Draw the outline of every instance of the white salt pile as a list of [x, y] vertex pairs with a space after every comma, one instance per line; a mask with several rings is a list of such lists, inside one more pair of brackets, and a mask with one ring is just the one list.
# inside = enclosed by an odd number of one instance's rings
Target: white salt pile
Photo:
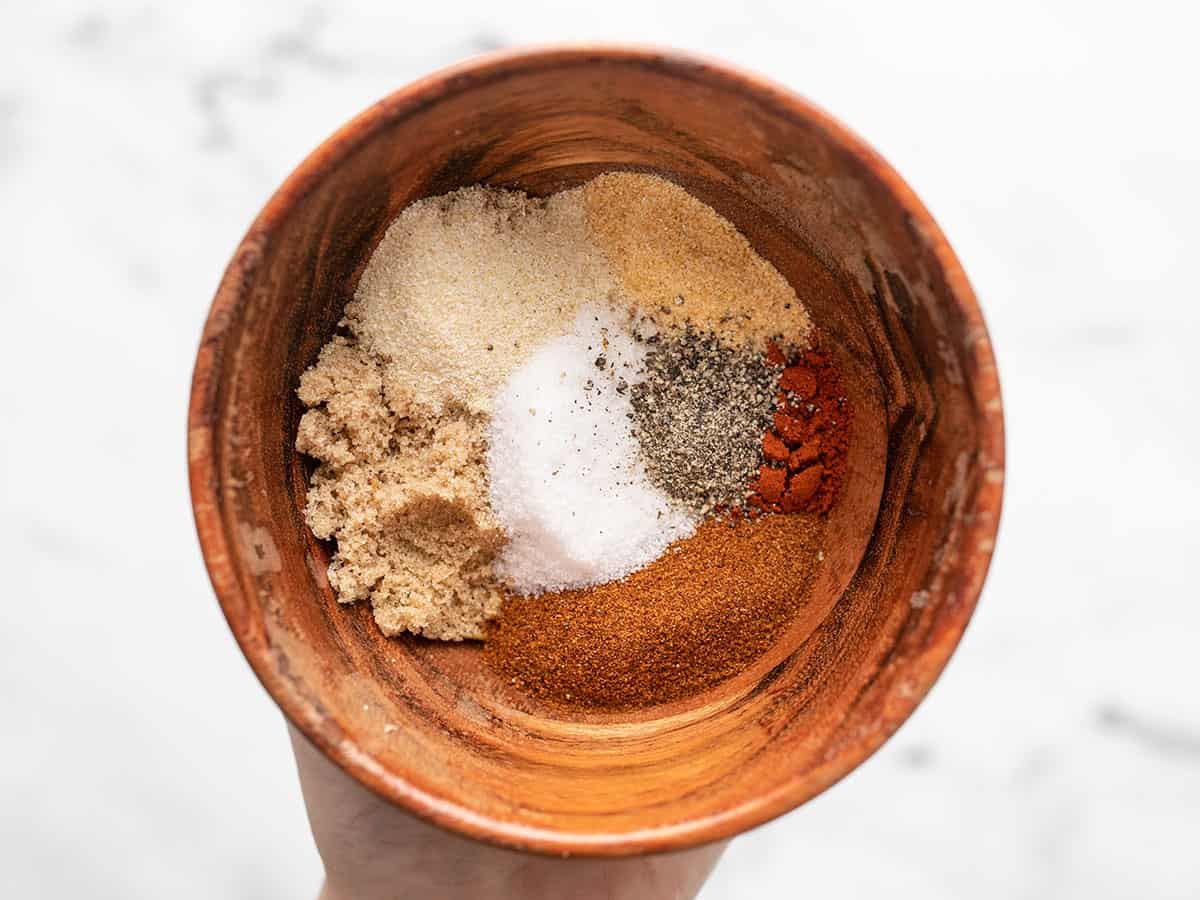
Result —
[[589, 304], [580, 309], [569, 333], [546, 343], [507, 379], [493, 399], [488, 458], [491, 505], [509, 540], [495, 564], [495, 571], [515, 592], [527, 594], [589, 586], [620, 578], [656, 559], [671, 543], [692, 533], [697, 521], [648, 481], [631, 426], [630, 384], [641, 368], [645, 349], [630, 336], [627, 323], [605, 305]]

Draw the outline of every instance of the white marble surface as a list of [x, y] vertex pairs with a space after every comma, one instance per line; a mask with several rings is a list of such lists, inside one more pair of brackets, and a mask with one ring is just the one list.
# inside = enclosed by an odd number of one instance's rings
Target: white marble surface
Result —
[[353, 112], [417, 75], [477, 50], [518, 42], [591, 37], [655, 40], [715, 53], [774, 76], [825, 105], [871, 140], [917, 188], [950, 235], [984, 301], [1003, 375], [1010, 441], [1009, 491], [998, 554], [979, 611], [946, 675], [913, 719], [874, 759], [817, 801], [735, 843], [702, 896], [706, 900], [752, 897], [1075, 898], [1200, 896], [1200, 592], [1196, 588], [1200, 437], [1194, 409], [1200, 324], [1195, 266], [1200, 148], [1194, 20], [1184, 4], [1006, 3], [726, 3], [716, 19], [695, 3], [606, 2], [573, 11], [558, 3], [338, 4], [9, 3], [0, 4], [0, 398], [0, 536], [5, 572], [0, 628], [0, 895], [16, 898], [310, 898], [319, 878], [281, 721], [238, 654], [209, 591], [193, 535], [184, 472], [184, 405], [198, 332], [220, 271], [250, 218], [297, 160]]

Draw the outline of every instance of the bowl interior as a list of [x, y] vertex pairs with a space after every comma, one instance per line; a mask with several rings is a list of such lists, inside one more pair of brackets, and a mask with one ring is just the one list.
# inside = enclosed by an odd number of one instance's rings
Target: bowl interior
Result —
[[[985, 330], [963, 274], [936, 226], [891, 170], [836, 123], [803, 102], [760, 81], [694, 60], [646, 52], [574, 50], [503, 56], [432, 77], [386, 99], [322, 145], [272, 199], [240, 247], [218, 292], [197, 361], [188, 440], [196, 516], [211, 576], [232, 628], [255, 670], [289, 717], [342, 766], [381, 794], [441, 824], [500, 843], [554, 852], [624, 853], [693, 845], [747, 828], [808, 799], [858, 764], [904, 720], [936, 678], [974, 608], [997, 525], [1003, 462], [999, 394]], [[365, 604], [340, 608], [324, 575], [330, 549], [312, 537], [301, 518], [309, 465], [295, 450], [298, 378], [333, 332], [371, 252], [395, 214], [418, 198], [481, 182], [548, 194], [615, 167], [652, 171], [677, 181], [730, 219], [793, 284], [839, 361], [855, 415], [846, 485], [828, 524], [824, 562], [812, 597], [779, 643], [744, 674], [690, 700], [632, 713], [586, 714], [548, 707], [510, 690], [485, 667], [479, 647], [383, 638]]]

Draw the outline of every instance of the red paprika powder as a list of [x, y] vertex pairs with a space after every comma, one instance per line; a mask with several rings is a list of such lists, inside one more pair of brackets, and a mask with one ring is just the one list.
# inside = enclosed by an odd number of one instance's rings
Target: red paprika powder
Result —
[[768, 349], [768, 361], [783, 366], [772, 427], [763, 436], [763, 462], [753, 486], [749, 507], [765, 512], [795, 513], [801, 511], [825, 514], [831, 509], [841, 487], [844, 476], [852, 414], [849, 402], [842, 392], [840, 377], [831, 355], [817, 348], [796, 354], [787, 360], [777, 346], [773, 344]]

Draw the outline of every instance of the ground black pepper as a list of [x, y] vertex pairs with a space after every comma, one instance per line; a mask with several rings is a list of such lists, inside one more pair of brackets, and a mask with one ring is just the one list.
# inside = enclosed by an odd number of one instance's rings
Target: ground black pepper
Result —
[[779, 368], [768, 364], [763, 353], [731, 347], [710, 334], [701, 334], [690, 328], [674, 337], [657, 341], [647, 353], [640, 382], [632, 386], [633, 423], [650, 480], [663, 491], [703, 515], [719, 507], [742, 507], [762, 459], [762, 434], [771, 424], [780, 374]]

